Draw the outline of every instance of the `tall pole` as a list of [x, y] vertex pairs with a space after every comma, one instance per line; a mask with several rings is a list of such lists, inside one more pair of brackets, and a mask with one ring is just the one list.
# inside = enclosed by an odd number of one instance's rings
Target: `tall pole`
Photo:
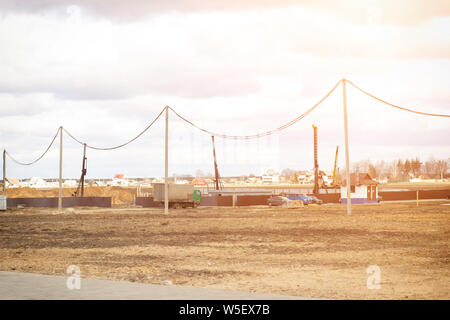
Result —
[[82, 168], [81, 185], [81, 197], [84, 197], [84, 184], [85, 176], [87, 172], [86, 163], [87, 163], [86, 152], [86, 143], [84, 143], [83, 152], [83, 159]]
[[59, 169], [59, 186], [58, 205], [58, 211], [61, 212], [62, 212], [62, 169], [63, 149], [63, 127], [61, 126], [59, 130], [60, 136], [60, 150]]
[[334, 165], [333, 176], [333, 180], [332, 185], [335, 186], [336, 184], [336, 175], [337, 161], [339, 146], [337, 146], [336, 149], [335, 160]]
[[166, 110], [165, 127], [165, 181], [165, 210], [165, 214], [168, 214], [168, 209], [169, 205], [168, 198], [168, 194], [169, 190], [168, 185], [168, 106], [166, 106]]
[[216, 190], [218, 190], [220, 189], [219, 180], [219, 175], [217, 163], [216, 159], [215, 146], [214, 140], [214, 136], [210, 136], [212, 137], [213, 155], [214, 161], [215, 179], [215, 186]]
[[313, 193], [318, 195], [319, 191], [318, 172], [318, 164], [317, 141], [317, 126], [314, 125], [314, 124], [312, 125], [314, 132], [314, 178], [314, 188]]
[[351, 183], [350, 178], [349, 152], [348, 133], [347, 107], [346, 96], [346, 79], [342, 79], [343, 93], [344, 120], [345, 140], [345, 145], [346, 167], [346, 181], [347, 203], [347, 215], [351, 215], [351, 204], [350, 187]]
[[3, 150], [3, 195], [6, 196], [6, 150]]

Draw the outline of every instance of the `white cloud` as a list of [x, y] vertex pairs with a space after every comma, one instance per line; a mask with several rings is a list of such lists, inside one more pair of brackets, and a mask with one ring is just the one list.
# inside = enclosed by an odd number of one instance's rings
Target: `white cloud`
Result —
[[[344, 76], [363, 88], [393, 103], [430, 112], [449, 113], [450, 55], [449, 18], [442, 18], [408, 26], [355, 24], [323, 10], [300, 7], [205, 12], [195, 10], [155, 13], [151, 19], [129, 20], [125, 23], [88, 14], [84, 6], [48, 10], [38, 14], [9, 12], [0, 19], [0, 135], [4, 147], [25, 162], [37, 156], [60, 125], [90, 144], [105, 147], [120, 144], [133, 137], [151, 121], [165, 105], [170, 105], [187, 118], [214, 132], [233, 134], [252, 134], [278, 127], [302, 113], [316, 102], [340, 79]], [[435, 151], [436, 157], [447, 157], [449, 128], [446, 119], [422, 118], [381, 105], [348, 86], [351, 155], [357, 159], [391, 157], [414, 156]], [[342, 90], [340, 86], [331, 97], [304, 120], [269, 140], [260, 139], [253, 142], [219, 142], [222, 174], [264, 170], [268, 167], [310, 167], [312, 154], [311, 123], [319, 125], [321, 166], [332, 166], [335, 145], [343, 145], [342, 112]], [[162, 175], [163, 122], [159, 121], [148, 133], [122, 151], [106, 152], [89, 151], [91, 175], [110, 176], [118, 170], [136, 176]], [[171, 173], [195, 172], [197, 166], [206, 172], [211, 165], [210, 138], [171, 115]], [[65, 173], [73, 177], [78, 177], [81, 147], [65, 136]], [[43, 176], [56, 176], [57, 151], [52, 152], [43, 164], [36, 167]], [[34, 168], [11, 167], [13, 176], [32, 175]]]

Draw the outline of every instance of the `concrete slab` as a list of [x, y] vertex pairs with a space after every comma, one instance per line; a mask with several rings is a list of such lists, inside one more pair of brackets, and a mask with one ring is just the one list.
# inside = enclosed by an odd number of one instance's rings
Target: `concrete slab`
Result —
[[311, 298], [270, 294], [266, 294], [198, 288], [189, 287], [156, 285], [130, 282], [103, 280], [80, 278], [80, 289], [69, 289], [67, 286], [68, 277], [25, 273], [0, 271], [0, 300], [7, 300], [112, 300], [110, 299], [119, 300], [311, 300]]

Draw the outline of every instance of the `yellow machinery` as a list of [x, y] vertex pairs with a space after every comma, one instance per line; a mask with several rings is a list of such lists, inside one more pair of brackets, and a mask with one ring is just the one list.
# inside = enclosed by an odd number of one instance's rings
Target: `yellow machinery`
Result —
[[333, 175], [332, 186], [336, 186], [336, 172], [337, 164], [338, 152], [339, 146], [337, 146], [336, 149], [335, 159], [334, 166]]

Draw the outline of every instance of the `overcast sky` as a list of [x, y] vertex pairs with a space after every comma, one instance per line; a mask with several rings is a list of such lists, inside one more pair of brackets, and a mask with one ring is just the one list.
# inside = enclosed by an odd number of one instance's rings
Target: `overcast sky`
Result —
[[[102, 0], [68, 1], [0, 1], [0, 146], [20, 161], [32, 161], [44, 151], [60, 125], [81, 140], [93, 146], [106, 147], [120, 144], [132, 138], [150, 123], [166, 105], [208, 130], [233, 135], [252, 134], [276, 128], [303, 113], [326, 94], [343, 76], [364, 89], [395, 104], [425, 112], [450, 114], [450, 2], [413, 0], [383, 1], [358, 0], [290, 1], [271, 0], [187, 1]], [[344, 142], [342, 89], [340, 85], [333, 94], [306, 118], [278, 134], [250, 141], [216, 140], [219, 170], [222, 175], [260, 174], [269, 169], [309, 169], [313, 167], [313, 123], [318, 126], [320, 168], [332, 170], [336, 145], [340, 147], [338, 166], [344, 167]], [[373, 161], [412, 157], [445, 159], [450, 157], [450, 118], [425, 117], [391, 108], [366, 96], [347, 84], [350, 152], [351, 161], [369, 159]], [[126, 147], [113, 151], [88, 150], [88, 178], [111, 177], [117, 172], [132, 177], [164, 176], [164, 119], [160, 118], [142, 137]], [[194, 174], [198, 169], [213, 173], [211, 138], [169, 114], [169, 174]], [[7, 177], [58, 177], [59, 140], [43, 159], [33, 166], [22, 167], [7, 159]], [[64, 178], [79, 177], [81, 170], [82, 146], [64, 135]]]

